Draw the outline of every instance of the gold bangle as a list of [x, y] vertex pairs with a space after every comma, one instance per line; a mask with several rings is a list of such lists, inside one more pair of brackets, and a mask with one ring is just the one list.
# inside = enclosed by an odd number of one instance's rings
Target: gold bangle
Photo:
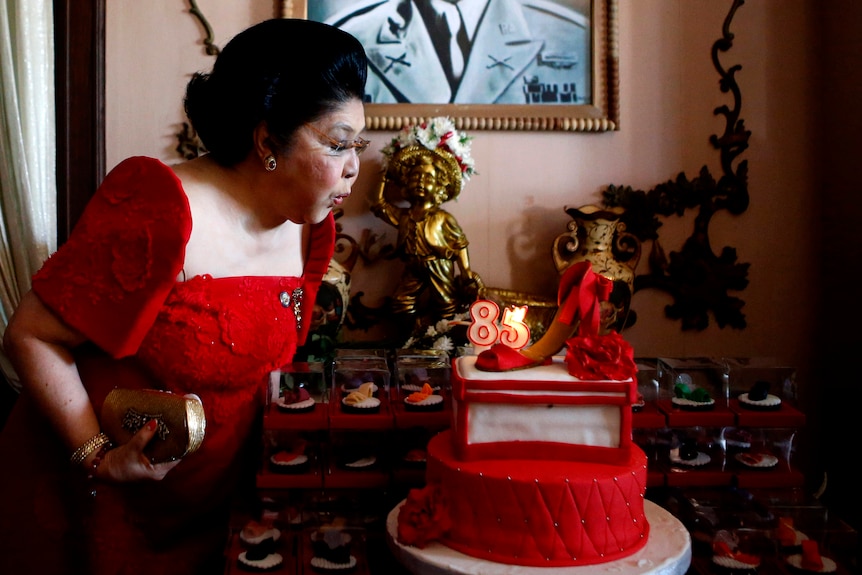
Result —
[[86, 441], [79, 447], [75, 451], [72, 455], [70, 460], [73, 465], [79, 465], [91, 454], [103, 446], [110, 443], [109, 437], [101, 432]]

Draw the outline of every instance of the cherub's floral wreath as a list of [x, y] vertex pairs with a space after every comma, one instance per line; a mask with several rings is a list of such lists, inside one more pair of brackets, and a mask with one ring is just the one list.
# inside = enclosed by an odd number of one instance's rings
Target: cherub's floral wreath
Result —
[[452, 120], [447, 117], [436, 117], [417, 125], [406, 126], [381, 150], [384, 157], [384, 171], [388, 162], [397, 151], [412, 145], [419, 145], [431, 150], [438, 149], [444, 149], [453, 155], [461, 168], [462, 180], [464, 184], [476, 173], [471, 152], [471, 137], [457, 130]]

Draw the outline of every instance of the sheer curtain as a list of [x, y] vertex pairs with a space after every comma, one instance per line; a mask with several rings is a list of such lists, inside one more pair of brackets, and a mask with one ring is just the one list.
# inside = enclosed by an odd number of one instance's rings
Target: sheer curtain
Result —
[[[0, 5], [0, 337], [5, 330], [9, 318], [25, 292], [29, 289], [31, 276], [57, 247], [57, 208], [55, 162], [55, 131], [53, 5], [52, 0], [4, 0]], [[19, 389], [17, 379], [4, 354], [0, 354], [0, 366], [13, 387]]]

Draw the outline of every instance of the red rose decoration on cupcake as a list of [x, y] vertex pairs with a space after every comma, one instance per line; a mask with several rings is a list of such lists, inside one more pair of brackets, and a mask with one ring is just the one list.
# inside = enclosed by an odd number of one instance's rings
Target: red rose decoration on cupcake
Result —
[[421, 489], [411, 489], [398, 514], [398, 541], [403, 544], [423, 548], [429, 543], [437, 540], [451, 528], [451, 521], [446, 512], [443, 503], [443, 495], [438, 485], [430, 484]]
[[598, 380], [602, 379], [617, 380], [626, 380], [635, 376], [637, 372], [632, 346], [622, 338], [619, 333], [612, 331], [604, 335], [597, 335], [575, 336], [567, 340], [566, 362], [570, 374], [582, 380]]

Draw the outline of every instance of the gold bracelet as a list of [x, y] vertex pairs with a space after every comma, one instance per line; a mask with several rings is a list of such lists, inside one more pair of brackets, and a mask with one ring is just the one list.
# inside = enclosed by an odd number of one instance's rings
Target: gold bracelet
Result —
[[91, 454], [106, 444], [110, 443], [109, 437], [101, 432], [86, 441], [79, 447], [75, 451], [72, 455], [70, 460], [73, 465], [79, 465]]

